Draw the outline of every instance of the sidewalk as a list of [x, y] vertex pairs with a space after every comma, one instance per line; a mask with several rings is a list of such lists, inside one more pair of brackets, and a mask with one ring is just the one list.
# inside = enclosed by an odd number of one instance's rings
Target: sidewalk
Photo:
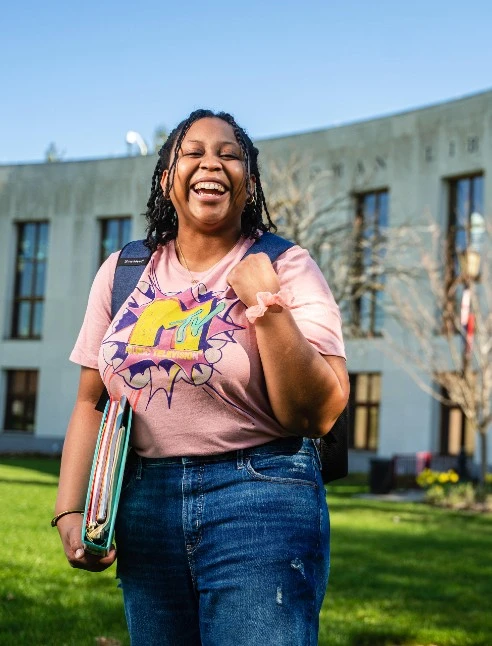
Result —
[[356, 494], [352, 497], [370, 500], [375, 500], [391, 502], [421, 502], [424, 500], [425, 492], [420, 490], [407, 490], [403, 491], [397, 491], [385, 494], [374, 494], [368, 493]]

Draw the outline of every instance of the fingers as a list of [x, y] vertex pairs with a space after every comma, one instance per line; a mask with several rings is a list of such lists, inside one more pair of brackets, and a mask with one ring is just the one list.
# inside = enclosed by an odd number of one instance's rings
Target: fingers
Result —
[[112, 545], [110, 551], [106, 556], [91, 554], [85, 550], [81, 536], [82, 518], [74, 517], [72, 519], [68, 519], [63, 523], [59, 523], [58, 527], [67, 559], [71, 567], [79, 569], [83, 569], [94, 572], [98, 572], [104, 570], [112, 565], [116, 558], [116, 550]]
[[278, 277], [268, 256], [263, 253], [259, 253], [248, 256], [235, 266], [231, 272], [227, 275], [227, 281], [234, 290], [243, 303], [248, 307], [252, 305], [256, 304], [256, 293], [263, 291], [274, 293], [278, 292], [280, 288]]
[[[116, 549], [112, 546], [107, 556], [99, 556], [83, 550], [77, 550], [77, 552], [72, 558], [68, 558], [71, 567], [78, 569], [83, 569], [88, 571], [97, 572], [103, 571], [112, 565], [116, 559]], [[80, 555], [80, 551], [82, 551], [82, 555]]]

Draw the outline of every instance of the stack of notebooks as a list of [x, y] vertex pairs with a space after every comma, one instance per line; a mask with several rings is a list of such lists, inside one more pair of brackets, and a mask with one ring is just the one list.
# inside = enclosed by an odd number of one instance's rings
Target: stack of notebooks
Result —
[[112, 542], [117, 511], [129, 442], [132, 414], [127, 398], [123, 396], [119, 401], [110, 399], [106, 406], [101, 423], [92, 468], [87, 495], [82, 532], [82, 538], [86, 551], [98, 555], [107, 555]]

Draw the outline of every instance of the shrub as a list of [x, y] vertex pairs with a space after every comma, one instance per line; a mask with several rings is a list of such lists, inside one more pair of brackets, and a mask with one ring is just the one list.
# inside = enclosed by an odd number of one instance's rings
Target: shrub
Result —
[[446, 493], [446, 501], [450, 506], [455, 507], [463, 506], [464, 507], [471, 507], [476, 501], [476, 494], [474, 486], [470, 481], [465, 483], [460, 483], [453, 487], [450, 487]]
[[426, 502], [436, 505], [441, 505], [445, 502], [446, 494], [444, 487], [439, 484], [434, 484], [428, 488], [426, 492], [425, 497]]
[[416, 477], [417, 484], [422, 488], [427, 489], [435, 484], [446, 485], [459, 483], [459, 476], [455, 471], [451, 469], [446, 472], [433, 471], [427, 467]]
[[492, 474], [488, 474], [485, 487], [475, 486], [471, 481], [460, 482], [458, 474], [453, 470], [449, 470], [445, 472], [433, 471], [430, 469], [424, 469], [416, 478], [417, 484], [425, 490], [425, 501], [432, 505], [448, 507], [456, 509], [471, 509], [481, 511], [492, 511]]

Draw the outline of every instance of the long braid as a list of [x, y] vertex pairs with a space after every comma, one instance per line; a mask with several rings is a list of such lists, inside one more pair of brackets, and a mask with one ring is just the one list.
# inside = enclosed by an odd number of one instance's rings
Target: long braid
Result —
[[[244, 237], [258, 238], [258, 231], [277, 230], [269, 214], [260, 178], [260, 173], [257, 160], [259, 152], [247, 134], [236, 122], [230, 114], [223, 112], [215, 113], [209, 110], [200, 109], [193, 112], [172, 131], [164, 144], [159, 151], [159, 157], [152, 178], [150, 195], [147, 204], [147, 210], [145, 214], [147, 221], [147, 235], [145, 245], [154, 252], [159, 244], [163, 245], [177, 236], [178, 224], [177, 214], [169, 195], [173, 185], [176, 167], [182, 142], [192, 124], [203, 118], [219, 118], [226, 122], [233, 128], [234, 134], [243, 154], [246, 171], [245, 181], [248, 199], [241, 217], [241, 230]], [[161, 181], [164, 170], [168, 170], [165, 188], [165, 195], [161, 185]], [[250, 184], [251, 174], [255, 177], [255, 195], [251, 194]], [[263, 222], [263, 208], [268, 222]], [[174, 148], [173, 160], [170, 159]]]

